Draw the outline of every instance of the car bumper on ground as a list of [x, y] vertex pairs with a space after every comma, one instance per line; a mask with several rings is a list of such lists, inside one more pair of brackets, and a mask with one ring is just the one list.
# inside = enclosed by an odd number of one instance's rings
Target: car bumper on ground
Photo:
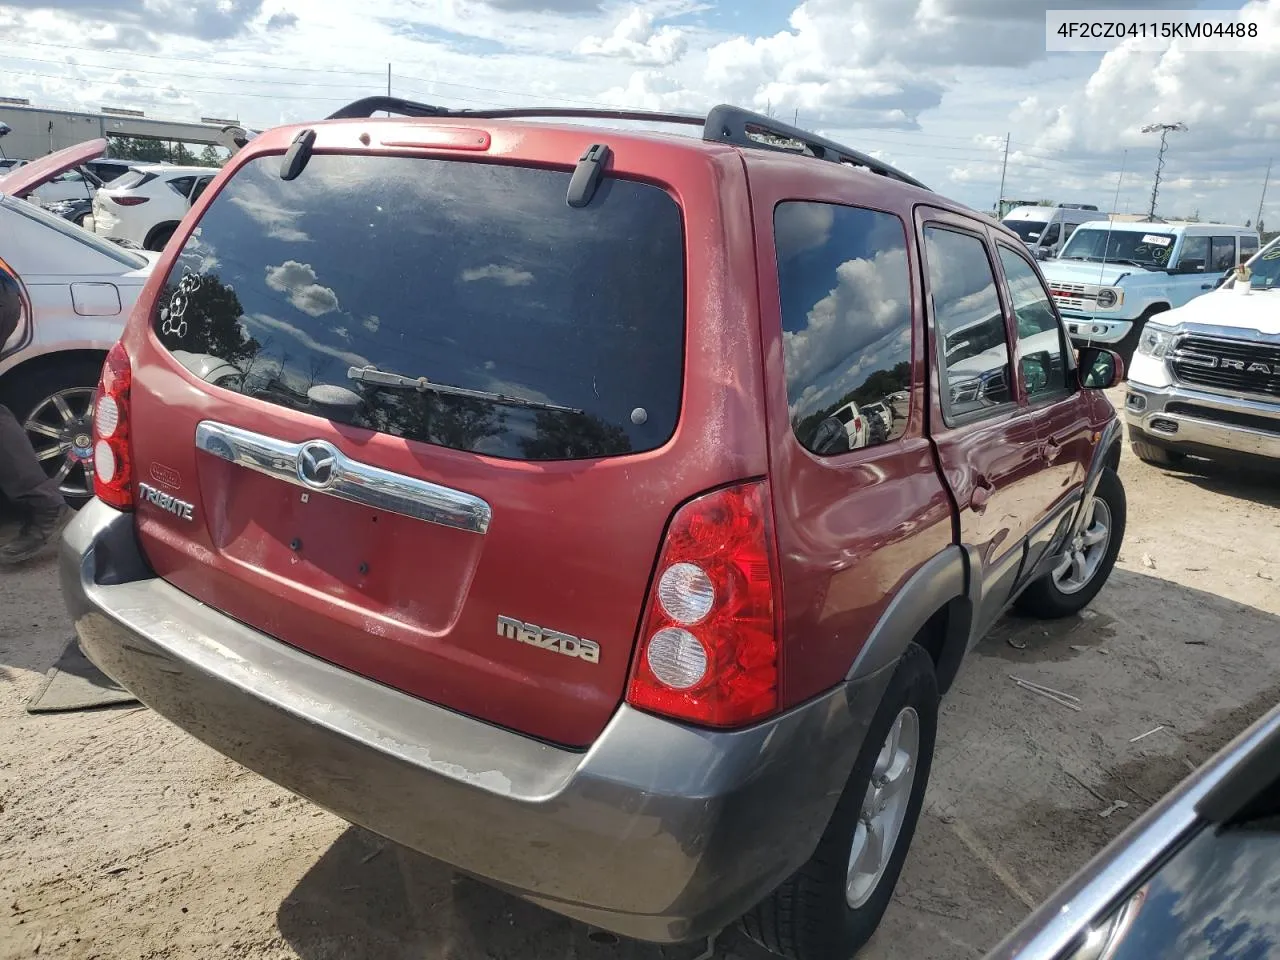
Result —
[[892, 668], [838, 688], [769, 722], [742, 731], [716, 732], [688, 727], [621, 706], [594, 744], [584, 751], [561, 749], [441, 708], [313, 658], [197, 602], [149, 572], [134, 537], [133, 518], [94, 499], [67, 528], [59, 552], [64, 595], [87, 657], [155, 711], [225, 755], [340, 816], [560, 913], [627, 936], [674, 943], [715, 933], [758, 902], [811, 855], [844, 784]]
[[1194, 454], [1231, 454], [1280, 460], [1280, 403], [1193, 389], [1177, 385], [1156, 388], [1129, 380], [1127, 387], [1125, 417], [1131, 433], [1173, 450]]

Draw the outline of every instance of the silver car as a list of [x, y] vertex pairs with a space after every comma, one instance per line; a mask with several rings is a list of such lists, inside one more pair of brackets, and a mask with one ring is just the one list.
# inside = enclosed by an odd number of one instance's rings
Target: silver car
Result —
[[103, 358], [122, 333], [124, 322], [159, 255], [130, 249], [98, 237], [28, 199], [41, 185], [106, 153], [105, 138], [83, 143], [20, 166], [0, 178], [0, 268], [14, 276], [22, 289], [25, 309], [16, 331], [0, 347], [0, 401], [23, 423], [46, 472], [58, 479], [63, 495], [74, 508], [92, 497], [92, 438], [90, 412]]

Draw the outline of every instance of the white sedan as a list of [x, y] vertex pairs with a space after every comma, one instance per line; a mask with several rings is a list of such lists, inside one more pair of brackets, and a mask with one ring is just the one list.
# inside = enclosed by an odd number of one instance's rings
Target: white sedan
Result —
[[164, 164], [135, 164], [129, 172], [96, 191], [93, 201], [94, 230], [101, 236], [132, 242], [148, 250], [161, 251], [190, 207], [219, 172], [219, 168], [179, 166]]
[[23, 293], [24, 313], [14, 334], [0, 346], [0, 399], [24, 425], [47, 473], [57, 478], [68, 504], [79, 506], [92, 496], [91, 406], [105, 353], [120, 336], [126, 319], [158, 256], [107, 241], [25, 199], [47, 181], [105, 152], [107, 143], [100, 139], [63, 150], [22, 166], [0, 178], [0, 269], [15, 277]]

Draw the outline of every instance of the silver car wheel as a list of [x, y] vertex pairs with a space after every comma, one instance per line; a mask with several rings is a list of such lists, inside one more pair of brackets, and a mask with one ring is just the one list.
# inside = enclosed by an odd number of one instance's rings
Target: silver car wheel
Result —
[[1052, 572], [1052, 579], [1058, 590], [1064, 594], [1074, 594], [1085, 588], [1093, 579], [1105, 558], [1111, 537], [1112, 520], [1110, 508], [1104, 500], [1095, 496], [1089, 504], [1086, 519], [1081, 530], [1067, 546]]
[[93, 464], [92, 407], [96, 388], [79, 386], [58, 391], [38, 403], [26, 419], [24, 426], [43, 469], [58, 482], [60, 493], [71, 501], [85, 501], [93, 496]]
[[913, 707], [905, 707], [896, 717], [877, 757], [851, 844], [846, 884], [846, 902], [853, 910], [861, 907], [875, 891], [896, 847], [912, 793], [920, 746], [920, 720]]

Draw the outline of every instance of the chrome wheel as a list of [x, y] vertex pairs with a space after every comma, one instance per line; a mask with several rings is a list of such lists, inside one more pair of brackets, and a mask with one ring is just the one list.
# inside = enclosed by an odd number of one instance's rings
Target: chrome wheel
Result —
[[920, 744], [920, 718], [913, 708], [905, 707], [896, 717], [877, 757], [851, 844], [846, 884], [846, 900], [849, 908], [858, 909], [868, 900], [878, 885], [897, 844], [910, 800], [916, 771]]
[[1110, 508], [1104, 500], [1094, 496], [1087, 508], [1088, 512], [1082, 529], [1067, 546], [1052, 572], [1053, 583], [1063, 594], [1074, 594], [1085, 588], [1092, 580], [1104, 561], [1110, 541], [1112, 525]]
[[45, 473], [58, 482], [60, 493], [70, 501], [82, 502], [93, 496], [93, 464], [92, 409], [95, 387], [70, 387], [54, 393], [38, 403], [23, 424]]

